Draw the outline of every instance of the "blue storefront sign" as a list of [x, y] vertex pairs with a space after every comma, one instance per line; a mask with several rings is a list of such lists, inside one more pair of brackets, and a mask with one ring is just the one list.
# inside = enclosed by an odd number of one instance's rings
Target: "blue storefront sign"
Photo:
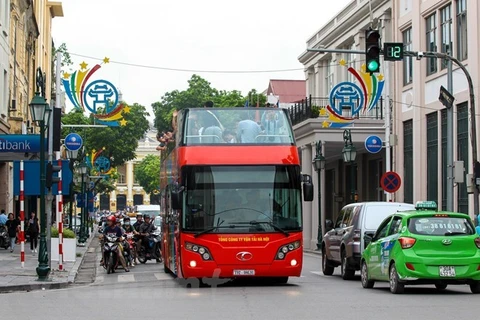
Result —
[[[40, 135], [14, 135], [8, 134], [10, 135], [0, 135], [0, 152], [36, 153], [40, 152]], [[47, 146], [47, 143], [44, 144]]]
[[[24, 196], [31, 196], [40, 195], [40, 161], [36, 160], [31, 160], [27, 161], [24, 161]], [[70, 188], [70, 184], [72, 181], [72, 173], [69, 167], [69, 160], [62, 160], [62, 195], [69, 195]], [[20, 174], [19, 176], [20, 168], [20, 161], [13, 161], [14, 167], [13, 176], [14, 180], [13, 184], [14, 190], [14, 195], [18, 196], [20, 193]], [[52, 187], [52, 194], [57, 196], [58, 192], [58, 185], [54, 184]], [[45, 188], [45, 194], [49, 191]], [[57, 161], [55, 161], [55, 165], [57, 165]]]

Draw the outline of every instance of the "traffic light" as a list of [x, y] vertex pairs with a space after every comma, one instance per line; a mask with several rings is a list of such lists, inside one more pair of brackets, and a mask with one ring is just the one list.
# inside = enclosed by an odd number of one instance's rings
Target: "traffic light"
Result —
[[54, 176], [54, 173], [58, 173], [62, 168], [61, 166], [55, 165], [53, 165], [50, 161], [47, 165], [46, 172], [46, 187], [49, 189], [51, 189], [53, 185], [53, 184], [57, 184], [60, 180], [61, 179], [57, 176]]
[[366, 65], [366, 71], [370, 73], [370, 74], [378, 72], [380, 67], [380, 62], [379, 58], [381, 50], [380, 45], [380, 34], [378, 30], [370, 30], [365, 30], [365, 43]]

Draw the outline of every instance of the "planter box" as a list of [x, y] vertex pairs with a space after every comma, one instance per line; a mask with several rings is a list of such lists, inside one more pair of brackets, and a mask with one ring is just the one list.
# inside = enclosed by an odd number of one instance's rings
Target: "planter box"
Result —
[[[63, 239], [63, 261], [68, 262], [75, 262], [76, 260], [76, 244], [77, 240], [75, 239]], [[59, 256], [58, 255], [58, 238], [51, 238], [51, 261], [58, 261]]]

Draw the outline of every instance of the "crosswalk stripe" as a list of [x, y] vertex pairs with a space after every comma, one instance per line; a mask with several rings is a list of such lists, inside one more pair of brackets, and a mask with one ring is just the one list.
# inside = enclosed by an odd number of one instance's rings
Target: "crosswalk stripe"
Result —
[[154, 273], [155, 278], [158, 280], [166, 280], [171, 279], [171, 276], [165, 273]]
[[132, 274], [126, 274], [124, 275], [118, 275], [118, 282], [134, 282], [135, 280], [134, 275]]

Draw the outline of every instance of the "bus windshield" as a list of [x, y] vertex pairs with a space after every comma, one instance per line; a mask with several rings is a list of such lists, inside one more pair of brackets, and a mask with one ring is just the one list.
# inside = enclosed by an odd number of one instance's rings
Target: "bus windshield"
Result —
[[195, 166], [185, 167], [183, 174], [185, 180], [184, 207], [182, 221], [183, 231], [221, 233], [249, 233], [287, 231], [301, 231], [301, 220], [300, 169], [295, 166], [272, 166]]
[[212, 109], [200, 108], [198, 109], [188, 109], [185, 115], [186, 118], [184, 128], [182, 145], [186, 145], [237, 144], [271, 144], [294, 145], [294, 137], [286, 113], [283, 109], [273, 108], [220, 108]]

